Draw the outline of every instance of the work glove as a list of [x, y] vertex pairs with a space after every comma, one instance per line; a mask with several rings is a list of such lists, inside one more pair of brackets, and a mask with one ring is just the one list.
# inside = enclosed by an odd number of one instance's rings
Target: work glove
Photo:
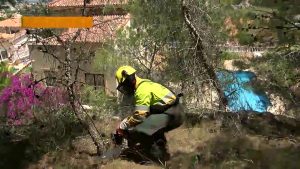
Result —
[[129, 126], [127, 122], [127, 118], [123, 119], [125, 120], [122, 120], [120, 124], [118, 125], [118, 129], [122, 130], [126, 130], [130, 127]]
[[127, 119], [125, 119], [116, 127], [118, 128], [114, 131], [116, 132], [112, 134], [112, 138], [113, 142], [117, 145], [121, 145], [124, 137], [125, 139], [127, 136], [127, 131], [128, 133], [127, 129], [128, 127], [127, 123]]
[[115, 133], [118, 135], [123, 136], [121, 137], [126, 137], [127, 135], [127, 129], [129, 128], [128, 125], [126, 117], [118, 126]]

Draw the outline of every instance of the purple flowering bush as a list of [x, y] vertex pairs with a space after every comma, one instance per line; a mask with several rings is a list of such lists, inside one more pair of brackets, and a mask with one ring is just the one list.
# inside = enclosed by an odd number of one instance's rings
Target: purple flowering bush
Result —
[[66, 95], [63, 90], [59, 88], [47, 87], [40, 83], [35, 84], [33, 80], [30, 75], [22, 75], [20, 76], [11, 76], [11, 81], [10, 85], [3, 89], [0, 94], [0, 106], [2, 110], [5, 110], [7, 121], [9, 124], [16, 125], [20, 125], [25, 123], [28, 121], [33, 119], [34, 115], [34, 110], [39, 108], [48, 109], [59, 108], [67, 104], [67, 100]]
[[60, 110], [64, 108], [69, 107], [68, 96], [65, 89], [57, 87], [48, 87], [44, 88], [42, 93], [39, 96], [39, 103], [37, 107], [45, 112], [48, 112]]

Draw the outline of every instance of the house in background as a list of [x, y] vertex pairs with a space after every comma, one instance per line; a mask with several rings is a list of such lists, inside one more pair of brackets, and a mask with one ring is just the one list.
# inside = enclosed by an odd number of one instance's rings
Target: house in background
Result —
[[11, 53], [9, 53], [9, 48], [13, 45], [11, 42], [14, 38], [16, 33], [20, 32], [21, 28], [21, 20], [19, 15], [17, 15], [13, 17], [2, 21], [0, 21], [0, 39], [1, 47], [0, 45], [1, 55], [1, 61], [8, 60], [11, 55]]
[[10, 34], [14, 34], [20, 31], [21, 29], [22, 31], [21, 24], [21, 15], [17, 14], [16, 14], [10, 18], [0, 21], [0, 32], [3, 33]]
[[11, 18], [1, 21], [0, 22], [0, 30], [1, 46], [1, 50], [7, 52], [7, 58], [9, 59], [11, 63], [15, 63], [16, 61], [21, 62], [29, 58], [29, 49], [27, 44], [28, 38], [27, 34], [25, 29], [21, 28], [21, 15], [16, 14], [16, 15]]
[[1, 63], [3, 61], [8, 61], [8, 53], [7, 51], [10, 46], [9, 40], [12, 38], [13, 38], [14, 35], [10, 34], [2, 33], [0, 33], [0, 59]]
[[[127, 13], [124, 7], [128, 2], [128, 0], [87, 0], [86, 3], [86, 8], [85, 8], [87, 17], [88, 16], [92, 16], [111, 15], [126, 15]], [[50, 10], [53, 15], [64, 16], [75, 16], [82, 15], [83, 7], [84, 7], [83, 0], [54, 0], [48, 4], [48, 6]]]
[[19, 62], [17, 63], [25, 62], [29, 60], [30, 50], [29, 52], [28, 41], [29, 39], [27, 34], [26, 31], [27, 30], [22, 30], [17, 33], [15, 33], [13, 38], [11, 39], [10, 40], [10, 44], [11, 44], [9, 48], [8, 49], [8, 55], [12, 63], [14, 63]]
[[[87, 9], [89, 16], [93, 16], [94, 25], [92, 28], [82, 29], [78, 32], [78, 29], [73, 28], [60, 30], [59, 38], [64, 42], [72, 39], [76, 36], [76, 40], [72, 42], [71, 54], [74, 64], [78, 62], [77, 58], [84, 58], [89, 55], [86, 60], [80, 62], [77, 74], [78, 79], [76, 80], [83, 84], [87, 84], [95, 87], [96, 88], [104, 88], [106, 93], [110, 95], [116, 94], [116, 82], [114, 76], [113, 71], [97, 71], [93, 70], [92, 65], [96, 51], [100, 50], [104, 47], [111, 41], [115, 39], [117, 31], [127, 26], [130, 26], [130, 15], [127, 14], [120, 8], [124, 1], [117, 1], [91, 0], [87, 2]], [[53, 57], [54, 56], [63, 61], [66, 55], [64, 47], [57, 39], [57, 37], [48, 37], [36, 43], [29, 44], [30, 56], [32, 60], [35, 60], [32, 65], [32, 70], [36, 80], [45, 79], [46, 85], [54, 85], [59, 84], [60, 79], [64, 77], [63, 70], [63, 65], [58, 60]], [[55, 12], [55, 15], [64, 15], [66, 14], [74, 16], [80, 16], [83, 8], [83, 3], [79, 0], [54, 0], [48, 4], [50, 11]], [[105, 7], [108, 7], [115, 10], [115, 14], [111, 9], [108, 14], [104, 12]], [[72, 73], [74, 76], [77, 68], [72, 67]]]
[[21, 15], [17, 14], [16, 14], [11, 18], [9, 18], [2, 21], [0, 21], [0, 52], [1, 50], [0, 57], [0, 61], [7, 61], [9, 65], [14, 71], [14, 73], [17, 73], [24, 68], [28, 66], [31, 62], [29, 58], [30, 54], [28, 44], [28, 36], [25, 29], [21, 28]]

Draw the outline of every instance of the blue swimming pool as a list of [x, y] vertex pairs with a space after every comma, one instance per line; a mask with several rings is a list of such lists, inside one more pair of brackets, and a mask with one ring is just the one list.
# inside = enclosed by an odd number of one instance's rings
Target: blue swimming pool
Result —
[[253, 72], [245, 71], [237, 71], [233, 72], [227, 71], [217, 72], [217, 76], [221, 84], [222, 84], [225, 95], [228, 100], [228, 106], [229, 110], [234, 112], [243, 111], [253, 111], [257, 112], [262, 113], [267, 111], [268, 106], [270, 106], [270, 102], [269, 99], [264, 92], [260, 92], [255, 89], [251, 84], [251, 83], [256, 76]]

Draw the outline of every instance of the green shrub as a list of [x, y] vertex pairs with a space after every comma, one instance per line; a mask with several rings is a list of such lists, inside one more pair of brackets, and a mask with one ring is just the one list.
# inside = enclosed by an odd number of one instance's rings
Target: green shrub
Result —
[[300, 73], [295, 69], [299, 68], [299, 64], [300, 60], [298, 54], [294, 56], [288, 54], [293, 52], [295, 50], [300, 50], [298, 49], [293, 49], [294, 47], [288, 48], [282, 48], [275, 51], [269, 53], [265, 56], [260, 58], [255, 58], [252, 62], [250, 66], [256, 69], [258, 75], [268, 80], [261, 84], [260, 88], [271, 90], [281, 93], [286, 99], [292, 99], [289, 93], [289, 88], [293, 85], [300, 81]]
[[237, 37], [239, 41], [240, 44], [243, 45], [252, 45], [255, 41], [253, 37], [248, 33], [243, 31], [242, 31], [238, 33]]
[[116, 110], [117, 106], [117, 98], [108, 96], [105, 93], [104, 89], [102, 88], [95, 90], [93, 86], [85, 86], [81, 92], [82, 104], [88, 105], [92, 107], [92, 112], [97, 116], [110, 115]]
[[9, 82], [10, 84], [10, 79], [8, 77], [9, 69], [6, 63], [4, 62], [0, 62], [0, 91], [7, 86], [8, 86]]
[[220, 56], [220, 57], [222, 61], [227, 60], [239, 59], [240, 58], [239, 54], [231, 52], [222, 52]]
[[295, 70], [296, 66], [297, 67], [296, 63], [292, 60], [288, 58], [284, 58], [275, 54], [270, 54], [267, 56], [265, 56], [269, 59], [264, 61], [261, 59], [256, 59], [252, 64], [260, 73], [261, 74], [266, 75], [270, 77], [269, 80], [275, 82], [277, 85], [285, 87], [289, 87], [297, 82], [297, 73]]
[[238, 67], [238, 68], [243, 70], [248, 69], [251, 67], [243, 61], [241, 60], [235, 60], [233, 63], [234, 66]]

